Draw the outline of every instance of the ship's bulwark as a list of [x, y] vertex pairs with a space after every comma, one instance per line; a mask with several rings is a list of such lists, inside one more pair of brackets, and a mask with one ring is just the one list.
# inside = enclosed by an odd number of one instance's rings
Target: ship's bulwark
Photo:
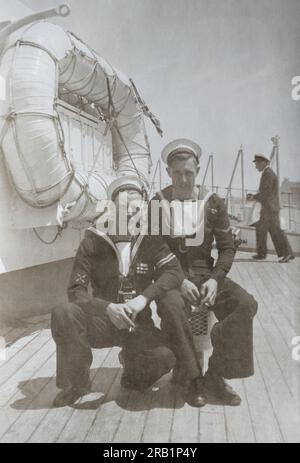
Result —
[[67, 300], [66, 290], [73, 262], [73, 259], [66, 259], [11, 272], [0, 275], [0, 292], [1, 296], [0, 309], [0, 321], [11, 320], [19, 320], [27, 316], [49, 313], [51, 309], [60, 303]]
[[[107, 113], [112, 102], [118, 114], [120, 135], [115, 135], [116, 140], [113, 147], [110, 126], [96, 116], [68, 104], [68, 92], [74, 93], [75, 89], [70, 87], [78, 72], [83, 72], [84, 64], [94, 69], [88, 59], [82, 63], [87, 55], [95, 56], [83, 43], [57, 26], [45, 23], [38, 23], [28, 29], [33, 36], [22, 37], [32, 43], [43, 41], [35, 47], [25, 44], [19, 57], [20, 49], [6, 51], [1, 64], [1, 74], [8, 77], [4, 81], [4, 93], [0, 102], [0, 114], [6, 116], [13, 105], [15, 115], [13, 119], [8, 118], [4, 127], [2, 148], [6, 158], [6, 165], [0, 160], [0, 232], [1, 236], [0, 251], [0, 286], [3, 295], [0, 307], [0, 316], [24, 316], [30, 313], [43, 313], [65, 298], [65, 291], [69, 274], [68, 260], [74, 256], [82, 236], [81, 230], [86, 223], [74, 226], [73, 219], [93, 220], [98, 200], [106, 198], [107, 188], [116, 175], [125, 175], [134, 168], [127, 154], [128, 146], [141, 173], [146, 178], [149, 172], [150, 154], [144, 126], [142, 108], [138, 105], [129, 80], [101, 59], [97, 57], [97, 80], [88, 78], [88, 85], [95, 81], [95, 89], [89, 88], [89, 95], [93, 94], [103, 102], [102, 90], [106, 92], [105, 106], [100, 109]], [[53, 113], [53, 99], [57, 91], [58, 82], [55, 76], [55, 64], [51, 57], [44, 49], [54, 44], [59, 48], [50, 49], [53, 57], [60, 48], [61, 42], [48, 32], [52, 29], [61, 33], [68, 46], [76, 43], [79, 49], [84, 48], [85, 54], [67, 55], [76, 61], [73, 67], [64, 62], [66, 69], [74, 69], [75, 74], [62, 73], [65, 69], [61, 61], [58, 70], [65, 76], [60, 78], [60, 90], [63, 101], [55, 98], [55, 107], [57, 111]], [[59, 209], [55, 196], [42, 204], [55, 203], [47, 207], [30, 207], [28, 185], [22, 176], [22, 164], [16, 155], [16, 151], [25, 158], [32, 178], [36, 173], [35, 169], [40, 169], [40, 177], [33, 179], [44, 199], [45, 187], [40, 182], [41, 178], [54, 185], [58, 195], [63, 197]], [[60, 169], [56, 151], [63, 150], [74, 172], [73, 187], [65, 194], [65, 186], [57, 181], [62, 178], [68, 183], [70, 169], [63, 173], [65, 158], [60, 159]], [[38, 60], [42, 53], [49, 66], [46, 73], [36, 72], [36, 66], [28, 66], [28, 59], [22, 63], [22, 56]], [[49, 93], [40, 98], [36, 86], [38, 82], [43, 88], [50, 78]], [[25, 124], [20, 143], [22, 150], [18, 149], [12, 126], [19, 134], [20, 124]], [[57, 233], [56, 225], [69, 222], [68, 228], [52, 243], [52, 239]], [[60, 127], [52, 131], [53, 141], [47, 130], [58, 123], [54, 117], [58, 117]], [[7, 7], [3, 14], [8, 18], [12, 17], [11, 8]], [[35, 72], [25, 79], [24, 68]], [[72, 212], [67, 215], [58, 211], [66, 208]], [[19, 36], [9, 37], [13, 45]], [[111, 79], [112, 84], [109, 95], [108, 84]], [[10, 101], [11, 96], [17, 94], [17, 99]], [[14, 92], [7, 91], [10, 86], [14, 86]], [[44, 129], [39, 132], [40, 124], [45, 124]], [[123, 136], [127, 144], [126, 148], [122, 144]], [[88, 205], [85, 196], [87, 191], [89, 198]], [[81, 90], [84, 95], [86, 89], [82, 86]], [[48, 148], [51, 154], [46, 156]]]

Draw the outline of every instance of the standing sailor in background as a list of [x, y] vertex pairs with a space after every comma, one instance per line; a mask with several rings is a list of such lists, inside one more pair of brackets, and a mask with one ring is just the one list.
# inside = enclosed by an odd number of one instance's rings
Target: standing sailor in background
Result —
[[[109, 188], [110, 197], [116, 203], [117, 213], [121, 206], [122, 192], [127, 192], [126, 213], [126, 236], [109, 236], [95, 229], [87, 230], [76, 254], [68, 290], [69, 302], [57, 307], [52, 314], [52, 333], [57, 346], [57, 387], [64, 389], [57, 396], [54, 402], [54, 406], [64, 406], [74, 403], [90, 389], [89, 371], [92, 361], [92, 348], [119, 346], [123, 348], [120, 359], [124, 366], [124, 371], [121, 382], [123, 386], [141, 390], [146, 389], [164, 374], [171, 370], [175, 363], [174, 355], [166, 345], [161, 332], [154, 326], [149, 305], [152, 300], [181, 285], [183, 278], [183, 273], [175, 256], [159, 236], [131, 236], [128, 230], [127, 222], [132, 214], [132, 203], [142, 199], [142, 184], [137, 178], [128, 176], [116, 180]], [[93, 295], [89, 294], [88, 287], [91, 282]], [[120, 275], [120, 259], [123, 267]]]
[[270, 233], [280, 263], [286, 263], [295, 258], [293, 252], [286, 236], [280, 225], [280, 212], [279, 187], [278, 178], [273, 170], [269, 166], [270, 160], [262, 154], [256, 154], [253, 161], [257, 170], [262, 173], [259, 188], [258, 194], [248, 194], [247, 199], [251, 201], [259, 201], [261, 204], [261, 209], [260, 218], [256, 226], [257, 254], [252, 257], [257, 260], [265, 260], [267, 253], [267, 234]]
[[[254, 374], [253, 355], [253, 318], [257, 310], [257, 302], [245, 290], [226, 276], [231, 267], [235, 252], [233, 238], [224, 201], [215, 194], [206, 195], [195, 182], [199, 169], [200, 147], [190, 140], [180, 139], [167, 144], [162, 153], [162, 159], [167, 165], [167, 171], [172, 180], [172, 185], [159, 192], [150, 203], [149, 211], [152, 211], [151, 203], [155, 200], [165, 200], [168, 204], [174, 201], [204, 204], [202, 217], [198, 217], [196, 229], [201, 228], [203, 233], [200, 242], [188, 244], [187, 236], [192, 232], [183, 230], [182, 236], [177, 236], [173, 226], [168, 236], [163, 233], [163, 224], [164, 216], [160, 219], [158, 228], [165, 242], [181, 263], [185, 277], [180, 289], [171, 290], [173, 297], [170, 305], [170, 292], [167, 300], [162, 294], [157, 302], [158, 306], [158, 313], [162, 318], [162, 329], [168, 335], [171, 347], [176, 357], [176, 374], [173, 379], [185, 386], [186, 401], [193, 406], [203, 407], [207, 400], [207, 392], [211, 393], [225, 404], [239, 405], [242, 399], [223, 379], [248, 377]], [[218, 321], [213, 327], [211, 333], [213, 352], [209, 360], [209, 367], [204, 377], [198, 360], [188, 319], [192, 305], [202, 304], [206, 305], [208, 309], [213, 310]], [[218, 255], [215, 265], [211, 256], [212, 246], [215, 238]], [[176, 229], [176, 219], [174, 225]]]

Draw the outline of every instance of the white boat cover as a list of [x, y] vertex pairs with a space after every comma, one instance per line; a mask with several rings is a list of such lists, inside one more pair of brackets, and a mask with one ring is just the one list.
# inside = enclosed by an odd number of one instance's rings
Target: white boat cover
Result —
[[[107, 198], [107, 187], [116, 176], [137, 174], [147, 184], [151, 165], [150, 152], [145, 129], [142, 106], [139, 101], [134, 86], [129, 79], [110, 65], [74, 35], [51, 23], [41, 21], [33, 24], [11, 37], [2, 55], [0, 73], [6, 81], [6, 100], [0, 105], [0, 141], [8, 174], [19, 196], [30, 206], [36, 208], [46, 208], [57, 204], [58, 222], [92, 220], [97, 214], [97, 201]], [[87, 164], [78, 162], [78, 158], [91, 155], [82, 148], [77, 157], [70, 151], [76, 135], [73, 125], [66, 130], [66, 118], [61, 112], [62, 100], [79, 117], [81, 130], [85, 131], [80, 138], [90, 137], [90, 143], [94, 140], [98, 122], [102, 142], [92, 154], [92, 161], [87, 169], [82, 167]], [[111, 162], [106, 164], [99, 160], [111, 145]], [[94, 130], [88, 133], [82, 113], [93, 121]]]

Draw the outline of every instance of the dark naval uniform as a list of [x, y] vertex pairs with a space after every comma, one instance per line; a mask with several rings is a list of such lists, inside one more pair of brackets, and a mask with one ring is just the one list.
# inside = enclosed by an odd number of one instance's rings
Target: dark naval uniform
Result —
[[[225, 204], [221, 198], [214, 194], [206, 201], [204, 217], [204, 237], [201, 245], [185, 247], [185, 237], [173, 237], [164, 235], [163, 238], [180, 262], [186, 277], [200, 289], [202, 283], [213, 277], [218, 283], [218, 291], [213, 310], [218, 321], [214, 326], [211, 332], [211, 337], [213, 348], [213, 353], [209, 360], [209, 367], [225, 379], [247, 377], [254, 373], [253, 360], [253, 333], [252, 322], [257, 310], [257, 304], [254, 298], [238, 285], [226, 276], [231, 267], [235, 252], [232, 234]], [[187, 314], [189, 307], [178, 290], [172, 290], [172, 304], [170, 304], [170, 294], [167, 300], [162, 294], [158, 301], [158, 312], [162, 319], [162, 328], [168, 333], [172, 348], [176, 356], [178, 367], [185, 379], [195, 379], [202, 373], [196, 356], [191, 332]], [[172, 195], [173, 187], [169, 186], [152, 199], [158, 200], [165, 199], [170, 203], [173, 199]], [[211, 256], [212, 246], [215, 239], [218, 257], [215, 263]], [[200, 190], [199, 200], [204, 198], [204, 193]], [[160, 222], [160, 233], [162, 230], [162, 216]]]
[[259, 192], [253, 196], [255, 200], [259, 201], [261, 204], [261, 210], [260, 219], [256, 226], [257, 254], [260, 256], [266, 256], [267, 252], [267, 234], [270, 233], [278, 257], [288, 256], [293, 254], [290, 245], [286, 236], [280, 225], [280, 214], [279, 192], [278, 177], [270, 167], [266, 167], [262, 173], [259, 188]]
[[[118, 302], [118, 293], [122, 283], [117, 255], [114, 246], [106, 236], [98, 236], [94, 231], [88, 230], [77, 251], [68, 290], [69, 302], [54, 309], [52, 316], [52, 333], [57, 346], [57, 387], [64, 388], [70, 385], [80, 387], [86, 386], [89, 379], [89, 371], [92, 360], [91, 347], [100, 348], [126, 345], [130, 336], [135, 336], [127, 330], [118, 330], [109, 319], [106, 309], [110, 302]], [[181, 285], [184, 276], [177, 260], [160, 237], [150, 237], [144, 236], [138, 248], [138, 238], [132, 245], [137, 247], [137, 251], [133, 260], [129, 276], [137, 295], [142, 294], [151, 301], [156, 298]], [[136, 324], [143, 327], [147, 333], [154, 329], [149, 305], [137, 315]], [[173, 365], [168, 365], [167, 371], [162, 370], [160, 376], [170, 370]], [[89, 291], [90, 283], [92, 288], [92, 295]]]

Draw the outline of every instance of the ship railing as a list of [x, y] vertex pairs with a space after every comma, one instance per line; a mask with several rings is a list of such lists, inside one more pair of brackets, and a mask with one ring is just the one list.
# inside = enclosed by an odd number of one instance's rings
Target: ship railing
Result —
[[[253, 203], [245, 200], [243, 205], [242, 197], [243, 189], [236, 187], [229, 187], [217, 185], [213, 185], [206, 188], [214, 192], [224, 199], [228, 198], [227, 205], [229, 215], [238, 222], [243, 223], [245, 219], [247, 210]], [[283, 191], [281, 194], [281, 215], [284, 228], [295, 233], [300, 233], [300, 194]], [[152, 181], [152, 195], [164, 188], [170, 185], [170, 182], [165, 182], [161, 181]], [[248, 193], [256, 193], [257, 190], [248, 188], [244, 190], [244, 195], [246, 198]]]

